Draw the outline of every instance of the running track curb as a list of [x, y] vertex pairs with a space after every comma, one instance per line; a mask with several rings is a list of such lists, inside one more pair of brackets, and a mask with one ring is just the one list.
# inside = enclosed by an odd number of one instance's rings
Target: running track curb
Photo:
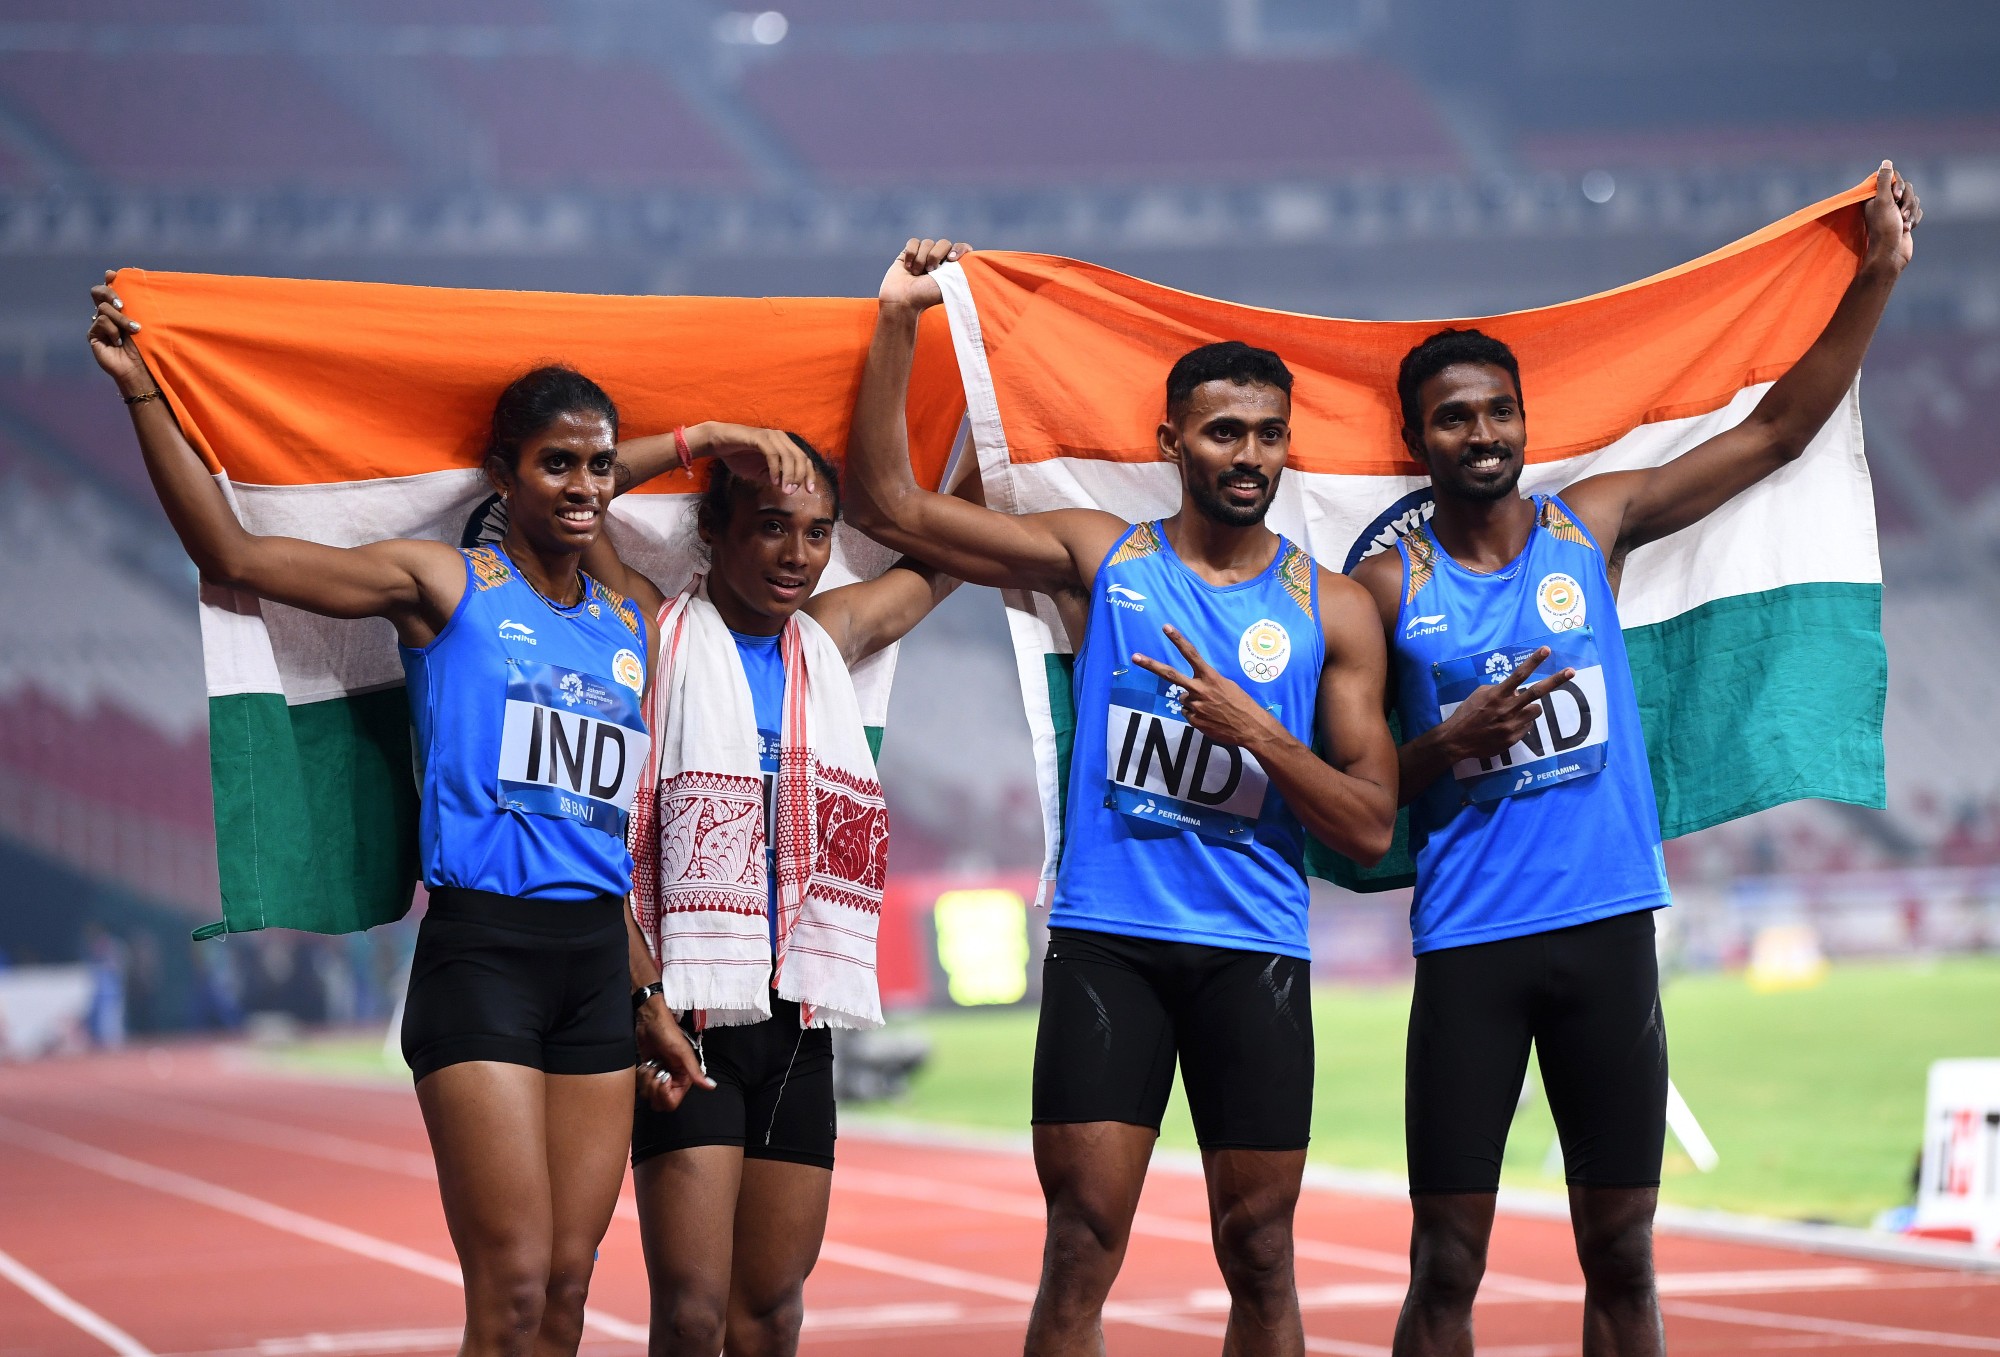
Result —
[[[1966, 1245], [1911, 1239], [1849, 1226], [1782, 1220], [1662, 1203], [1656, 1214], [1656, 1225], [1665, 1232], [1686, 1237], [1784, 1247], [1814, 1253], [2000, 1275], [2000, 1253], [1984, 1254]], [[881, 1142], [1026, 1154], [1032, 1149], [1029, 1134], [933, 1125], [891, 1117], [856, 1115], [842, 1117], [842, 1134]], [[1359, 1196], [1406, 1199], [1407, 1182], [1395, 1174], [1309, 1163], [1304, 1172], [1305, 1185]], [[1560, 1194], [1504, 1186], [1499, 1195], [1499, 1211], [1517, 1216], [1568, 1220], [1568, 1199]], [[1156, 1150], [1152, 1164], [1176, 1174], [1198, 1175], [1202, 1172], [1199, 1152], [1183, 1150]]]

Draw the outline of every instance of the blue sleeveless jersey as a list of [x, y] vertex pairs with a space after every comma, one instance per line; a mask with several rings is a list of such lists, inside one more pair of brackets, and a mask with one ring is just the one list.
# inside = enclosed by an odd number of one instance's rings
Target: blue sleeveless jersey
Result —
[[1534, 679], [1573, 667], [1576, 678], [1551, 692], [1529, 737], [1495, 759], [1461, 761], [1410, 802], [1409, 828], [1417, 878], [1411, 913], [1416, 953], [1542, 932], [1669, 903], [1654, 792], [1615, 600], [1598, 546], [1557, 497], [1535, 497], [1536, 519], [1524, 551], [1504, 570], [1488, 575], [1469, 571], [1443, 550], [1425, 523], [1397, 544], [1403, 560], [1403, 590], [1393, 643], [1397, 705], [1406, 741], [1436, 726], [1480, 684], [1499, 682], [1538, 647], [1551, 647]]
[[629, 893], [633, 866], [626, 842], [627, 816], [651, 746], [640, 707], [646, 672], [644, 624], [630, 601], [586, 578], [584, 596], [574, 608], [556, 609], [525, 581], [496, 547], [467, 550], [465, 596], [443, 630], [426, 648], [401, 648], [411, 710], [421, 802], [419, 844], [425, 883], [529, 898], [574, 900]]
[[779, 772], [785, 681], [780, 635], [760, 636], [731, 632], [749, 686], [757, 726], [764, 799], [765, 847], [769, 909], [769, 935], [773, 956], [776, 952], [776, 779]]
[[1217, 670], [1240, 684], [1302, 742], [1311, 745], [1324, 652], [1314, 562], [1304, 550], [1281, 538], [1273, 564], [1253, 580], [1222, 588], [1206, 583], [1178, 559], [1158, 523], [1142, 523], [1124, 533], [1097, 572], [1085, 638], [1073, 672], [1076, 721], [1062, 856], [1049, 925], [1309, 958], [1303, 829], [1250, 753], [1211, 742], [1183, 720], [1176, 689], [1130, 662], [1138, 652], [1186, 672], [1186, 662], [1161, 629], [1173, 624]]

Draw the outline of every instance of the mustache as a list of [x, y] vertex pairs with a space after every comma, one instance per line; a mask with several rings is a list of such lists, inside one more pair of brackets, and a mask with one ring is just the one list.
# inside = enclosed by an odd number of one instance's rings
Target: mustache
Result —
[[1471, 448], [1461, 454], [1459, 461], [1462, 467], [1469, 465], [1471, 461], [1477, 457], [1496, 453], [1503, 461], [1514, 456], [1514, 450], [1503, 444], [1496, 443]]

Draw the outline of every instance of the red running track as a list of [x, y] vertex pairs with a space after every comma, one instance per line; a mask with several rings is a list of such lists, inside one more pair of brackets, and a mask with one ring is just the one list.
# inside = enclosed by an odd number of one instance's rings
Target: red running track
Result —
[[[460, 1295], [417, 1107], [407, 1086], [322, 1081], [270, 1072], [238, 1050], [191, 1046], [0, 1069], [0, 1357], [84, 1354], [328, 1357], [448, 1353], [456, 1349]], [[842, 1138], [827, 1245], [808, 1287], [806, 1352], [891, 1357], [949, 1349], [954, 1357], [1018, 1354], [1039, 1261], [1041, 1206], [1030, 1163], [1019, 1151], [891, 1141], [851, 1131]], [[1879, 1354], [2000, 1353], [2000, 1275], [1662, 1234], [1657, 1251], [1670, 1341], [1676, 1353], [1757, 1353], [1801, 1349]], [[1403, 1288], [1408, 1208], [1400, 1199], [1309, 1188], [1298, 1212], [1298, 1275], [1310, 1351], [1384, 1357]], [[1150, 1179], [1127, 1264], [1106, 1319], [1110, 1351], [1174, 1356], [1217, 1352], [1227, 1303], [1210, 1253], [1200, 1178], [1163, 1166]], [[1563, 1221], [1503, 1214], [1479, 1311], [1480, 1351], [1490, 1357], [1557, 1357], [1577, 1351], [1581, 1284]], [[608, 1233], [593, 1287], [585, 1352], [613, 1357], [642, 1353], [648, 1299], [629, 1195]]]

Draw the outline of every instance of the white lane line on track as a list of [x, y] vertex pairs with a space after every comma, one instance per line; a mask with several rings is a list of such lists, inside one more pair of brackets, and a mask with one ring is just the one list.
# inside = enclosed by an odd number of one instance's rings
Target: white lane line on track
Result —
[[[201, 1204], [288, 1233], [458, 1287], [464, 1284], [457, 1264], [176, 1171], [142, 1162], [0, 1115], [0, 1138], [113, 1178]], [[587, 1307], [584, 1324], [612, 1337], [646, 1343], [647, 1328]]]
[[151, 1351], [122, 1329], [78, 1302], [4, 1251], [0, 1251], [0, 1273], [49, 1310], [100, 1341], [122, 1357], [153, 1357]]
[[[822, 1246], [821, 1259], [865, 1270], [1032, 1305], [1036, 1290], [1034, 1285], [829, 1240]], [[1163, 1331], [1218, 1338], [1225, 1337], [1226, 1325], [1187, 1317], [1180, 1305], [1112, 1302], [1104, 1306], [1103, 1321]], [[1388, 1357], [1388, 1348], [1308, 1336], [1306, 1350], [1338, 1354], [1342, 1357]]]
[[143, 1109], [104, 1099], [84, 1099], [58, 1105], [122, 1119], [278, 1149], [336, 1162], [435, 1181], [435, 1167], [429, 1154], [398, 1149], [364, 1140], [275, 1121], [162, 1099], [148, 1092]]
[[427, 1351], [439, 1348], [456, 1348], [463, 1335], [458, 1329], [405, 1329], [397, 1330], [334, 1334], [312, 1333], [293, 1338], [265, 1339], [254, 1345], [259, 1357], [305, 1357], [309, 1354], [352, 1354]]
[[[428, 1157], [367, 1142], [220, 1111], [159, 1104], [171, 1120], [188, 1129], [434, 1181], [435, 1171]], [[1675, 1296], [1806, 1292], [1865, 1286], [1966, 1285], [1970, 1278], [1883, 1275], [1858, 1267], [1660, 1275], [1662, 1300]], [[838, 1176], [838, 1185], [852, 1191], [1040, 1221], [1046, 1216], [1043, 1201], [1027, 1194], [960, 1184], [908, 1174], [847, 1167]], [[1491, 1302], [1581, 1303], [1582, 1286], [1489, 1272], [1482, 1299]], [[1296, 1256], [1406, 1277], [1408, 1264], [1396, 1254], [1309, 1239], [1295, 1240]], [[1301, 1308], [1312, 1310], [1401, 1303], [1383, 1287], [1351, 1284], [1301, 1289]], [[1108, 1305], [1106, 1314], [1133, 1323], [1160, 1321], [1187, 1310], [1226, 1309], [1226, 1292], [1196, 1292], [1184, 1304]], [[1207, 1224], [1142, 1212], [1134, 1218], [1134, 1234], [1210, 1245]], [[1835, 1333], [1794, 1317], [1741, 1310], [1745, 1324], [1820, 1334]], [[935, 1266], [863, 1249], [879, 1260], [895, 1260], [892, 1267], [869, 1268], [923, 1281], [916, 1270]], [[644, 1342], [643, 1328], [604, 1315], [600, 1332]], [[1383, 1350], [1352, 1344], [1318, 1347], [1329, 1340], [1308, 1340], [1312, 1350], [1378, 1353]], [[636, 1206], [628, 1195], [618, 1202], [617, 1216], [636, 1221]], [[114, 1114], [144, 1122], [142, 1114], [120, 1108]], [[1959, 1335], [1940, 1334], [1947, 1346], [1959, 1346]], [[1932, 1331], [1891, 1329], [1898, 1334], [1925, 1335]], [[942, 1268], [965, 1279], [981, 1275]], [[985, 1282], [1014, 1287], [1004, 1279], [987, 1278]], [[838, 1323], [837, 1313], [829, 1313], [828, 1324]], [[905, 1312], [916, 1318], [920, 1304]]]
[[[1658, 1279], [1666, 1312], [1808, 1335], [1913, 1343], [2000, 1353], [2000, 1340], [1932, 1331], [1785, 1315], [1725, 1306], [1699, 1305], [1673, 1297], [1691, 1294], [1766, 1294], [1846, 1289], [1861, 1285], [1901, 1288], [1914, 1285], [1966, 1286], [1984, 1281], [1959, 1274], [1875, 1274], [1870, 1269], [1836, 1267], [1821, 1269], [1771, 1269], [1764, 1272], [1665, 1274]], [[846, 1186], [859, 1192], [958, 1206], [1016, 1217], [1043, 1217], [1041, 1202], [1022, 1194], [954, 1184], [917, 1175], [853, 1169], [843, 1171]], [[1580, 1303], [1584, 1292], [1580, 1283], [1558, 1283], [1503, 1273], [1487, 1272], [1480, 1301]], [[1295, 1256], [1407, 1277], [1407, 1261], [1390, 1253], [1308, 1239], [1295, 1240]], [[1133, 1234], [1207, 1244], [1211, 1240], [1205, 1223], [1141, 1213], [1134, 1219]], [[1301, 1291], [1302, 1309], [1313, 1288]], [[1359, 1344], [1337, 1350], [1359, 1350]]]
[[[856, 1191], [1039, 1220], [1045, 1219], [1045, 1206], [1038, 1197], [961, 1185], [914, 1175], [850, 1169], [837, 1174], [836, 1182]], [[1295, 1236], [1295, 1257], [1408, 1278], [1408, 1259], [1397, 1253]], [[1213, 1247], [1208, 1223], [1139, 1211], [1132, 1224], [1133, 1234]], [[1488, 1271], [1484, 1288], [1528, 1300], [1567, 1300], [1575, 1288], [1532, 1278]]]
[[1661, 1305], [1665, 1314], [1754, 1327], [1775, 1328], [1880, 1343], [1895, 1343], [2000, 1353], [2000, 1338], [1901, 1327], [1820, 1317], [1765, 1312], [1685, 1300], [1669, 1300]]

